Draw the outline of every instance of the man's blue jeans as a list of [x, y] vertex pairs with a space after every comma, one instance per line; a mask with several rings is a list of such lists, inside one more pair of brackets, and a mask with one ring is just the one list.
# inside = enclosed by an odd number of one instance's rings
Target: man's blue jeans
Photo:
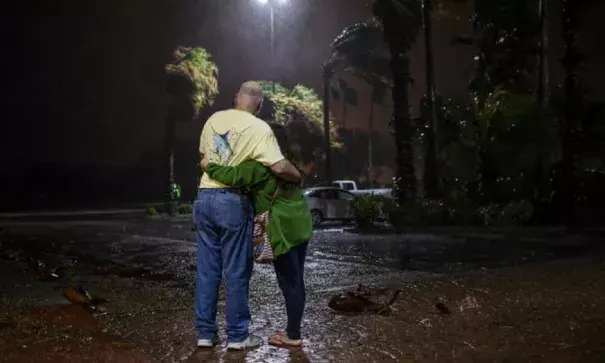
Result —
[[196, 225], [197, 255], [197, 273], [195, 297], [196, 327], [200, 339], [214, 339], [217, 335], [216, 319], [218, 292], [224, 269], [226, 283], [226, 329], [229, 342], [242, 342], [247, 338], [251, 318], [249, 307], [249, 284], [253, 266], [252, 253], [253, 210], [249, 197], [236, 191], [225, 189], [201, 189], [198, 194], [198, 198], [194, 205], [193, 217]]

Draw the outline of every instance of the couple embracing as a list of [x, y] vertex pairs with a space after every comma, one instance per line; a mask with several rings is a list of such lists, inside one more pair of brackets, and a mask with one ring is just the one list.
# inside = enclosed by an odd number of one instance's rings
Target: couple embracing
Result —
[[196, 229], [197, 253], [197, 274], [195, 296], [196, 330], [198, 334], [197, 347], [213, 347], [217, 342], [216, 314], [219, 286], [224, 275], [226, 291], [226, 325], [228, 349], [252, 349], [262, 344], [262, 339], [249, 333], [251, 318], [249, 306], [249, 285], [253, 267], [253, 236], [254, 216], [270, 210], [267, 232], [275, 257], [273, 262], [278, 284], [285, 298], [287, 317], [287, 330], [277, 332], [269, 338], [269, 344], [282, 347], [298, 347], [302, 346], [301, 323], [305, 303], [304, 264], [308, 244], [312, 234], [311, 217], [300, 191], [301, 173], [284, 155], [292, 159], [286, 136], [282, 129], [273, 129], [265, 122], [255, 116], [262, 107], [263, 97], [260, 84], [246, 81], [235, 96], [235, 108], [214, 113], [206, 122], [200, 140], [203, 174], [193, 213]]

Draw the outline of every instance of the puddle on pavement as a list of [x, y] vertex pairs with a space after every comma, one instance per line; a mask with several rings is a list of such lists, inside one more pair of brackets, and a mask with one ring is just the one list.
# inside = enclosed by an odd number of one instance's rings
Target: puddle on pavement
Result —
[[[301, 363], [307, 363], [311, 362], [307, 354], [311, 350], [307, 347], [300, 349], [281, 349], [266, 345], [262, 345], [261, 347], [247, 352], [233, 351], [229, 351], [224, 347], [210, 350], [208, 349], [200, 349], [196, 350], [187, 358], [183, 361], [187, 363], [216, 362], [232, 363], [248, 361], [251, 362], [259, 362], [276, 363], [280, 362]], [[259, 359], [254, 357], [264, 357]]]

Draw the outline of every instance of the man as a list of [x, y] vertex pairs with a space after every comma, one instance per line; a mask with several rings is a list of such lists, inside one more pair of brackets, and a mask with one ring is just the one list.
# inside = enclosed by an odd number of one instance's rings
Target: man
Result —
[[[196, 225], [196, 237], [198, 246], [196, 290], [195, 294], [196, 328], [198, 335], [197, 347], [213, 347], [217, 338], [216, 316], [218, 291], [223, 271], [226, 279], [226, 314], [228, 349], [243, 349], [258, 347], [263, 341], [258, 337], [249, 334], [250, 314], [248, 301], [249, 295], [249, 283], [253, 267], [252, 250], [253, 209], [247, 196], [239, 189], [231, 189], [210, 178], [204, 173], [201, 179], [198, 199], [194, 206], [194, 218]], [[301, 176], [297, 169], [283, 157], [270, 126], [255, 116], [262, 107], [262, 89], [257, 82], [245, 82], [236, 95], [234, 109], [218, 112], [211, 116], [204, 126], [200, 140], [200, 155], [209, 162], [221, 165], [233, 166], [248, 160], [256, 160], [267, 166], [281, 178], [292, 181], [299, 181]]]

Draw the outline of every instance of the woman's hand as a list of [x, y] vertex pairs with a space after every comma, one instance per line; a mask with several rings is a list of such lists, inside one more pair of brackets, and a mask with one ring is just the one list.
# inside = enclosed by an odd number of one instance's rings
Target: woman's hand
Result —
[[204, 156], [201, 161], [200, 164], [200, 165], [202, 169], [202, 171], [204, 171], [205, 173], [208, 163], [208, 161], [205, 155]]

